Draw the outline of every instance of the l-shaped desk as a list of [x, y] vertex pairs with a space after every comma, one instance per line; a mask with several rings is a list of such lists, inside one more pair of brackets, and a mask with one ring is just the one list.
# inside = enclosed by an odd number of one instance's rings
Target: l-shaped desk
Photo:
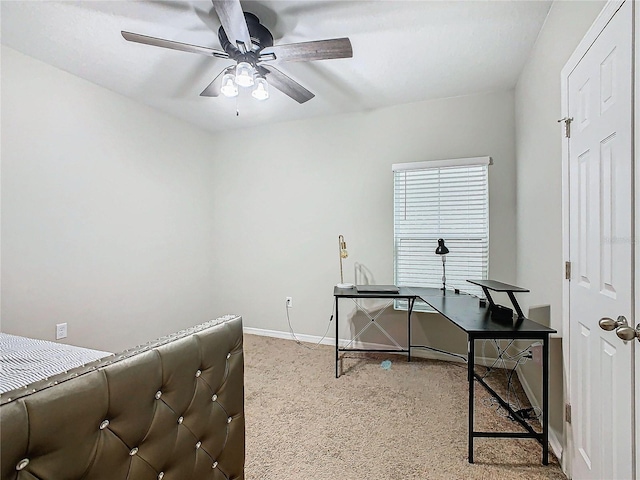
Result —
[[[542, 446], [542, 464], [548, 465], [549, 357], [549, 336], [557, 331], [525, 318], [513, 296], [513, 292], [526, 292], [527, 290], [494, 281], [473, 281], [482, 287], [489, 303], [483, 307], [476, 296], [433, 288], [399, 287], [398, 293], [386, 292], [358, 292], [356, 287], [346, 289], [334, 288], [336, 320], [336, 344], [335, 348], [336, 378], [339, 378], [339, 352], [357, 351], [407, 353], [409, 362], [411, 358], [411, 348], [420, 346], [411, 344], [411, 315], [415, 301], [420, 299], [467, 334], [468, 342], [468, 351], [467, 356], [469, 391], [468, 408], [469, 433], [468, 438], [468, 461], [473, 464], [473, 450], [474, 438], [530, 438], [538, 440]], [[542, 431], [538, 432], [489, 386], [479, 374], [475, 372], [475, 341], [479, 339], [515, 339], [538, 340], [542, 342]], [[348, 348], [352, 341], [345, 347], [339, 347], [339, 316], [338, 312], [339, 300], [345, 298], [356, 299], [390, 299], [388, 306], [395, 300], [407, 300], [407, 345], [404, 349], [376, 323], [378, 316], [372, 317], [363, 309], [358, 306], [369, 318], [370, 322], [356, 336], [360, 335], [371, 325], [375, 325], [397, 345], [397, 349], [379, 350]], [[527, 432], [486, 432], [474, 430], [474, 379], [486, 389], [511, 415]], [[517, 318], [512, 321], [497, 320], [492, 318], [491, 310], [494, 305], [488, 290], [506, 292], [516, 308]]]

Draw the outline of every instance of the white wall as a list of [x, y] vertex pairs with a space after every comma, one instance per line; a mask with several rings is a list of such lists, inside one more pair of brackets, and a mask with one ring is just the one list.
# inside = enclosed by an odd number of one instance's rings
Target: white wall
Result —
[[554, 329], [561, 331], [562, 286], [564, 271], [562, 256], [562, 154], [561, 150], [563, 127], [556, 121], [561, 118], [560, 97], [560, 71], [606, 2], [598, 1], [555, 1], [551, 8], [543, 28], [519, 79], [516, 89], [517, 201], [517, 282], [532, 291], [523, 298], [523, 306], [551, 304], [551, 322]]
[[[286, 332], [285, 296], [292, 296], [294, 307], [289, 311], [295, 332], [322, 336], [332, 310], [332, 286], [340, 281], [337, 236], [344, 234], [350, 255], [345, 262], [345, 281], [355, 281], [354, 266], [359, 265], [373, 283], [393, 283], [393, 184], [391, 167], [392, 163], [487, 155], [493, 157], [495, 163], [490, 168], [490, 275], [506, 282], [515, 282], [515, 161], [513, 92], [499, 92], [404, 105], [357, 115], [345, 115], [302, 122], [282, 124], [227, 134], [218, 138], [217, 151], [226, 160], [215, 163], [216, 187], [214, 191], [216, 222], [219, 234], [216, 266], [222, 274], [216, 278], [216, 290], [221, 293], [223, 309], [242, 313], [248, 326]], [[457, 336], [455, 328], [445, 323], [430, 331], [447, 341], [455, 336], [458, 349], [466, 350], [465, 338]]]
[[[337, 235], [344, 234], [351, 254], [345, 263], [347, 280], [353, 280], [356, 265], [372, 282], [389, 283], [393, 281], [392, 163], [485, 155], [492, 156], [495, 164], [490, 167], [491, 276], [509, 282], [515, 280], [515, 192], [514, 92], [499, 92], [406, 105], [368, 113], [274, 125], [214, 137], [9, 49], [2, 49], [2, 331], [52, 339], [56, 322], [69, 322], [69, 342], [114, 351], [223, 313], [241, 313], [247, 326], [269, 330], [288, 331], [284, 296], [293, 296], [292, 323], [297, 333], [322, 335], [333, 308], [332, 286], [338, 281]], [[446, 323], [434, 320], [439, 328], [428, 328], [432, 341], [456, 339], [452, 349], [465, 351], [464, 337]]]
[[56, 322], [68, 322], [68, 343], [116, 351], [224, 314], [213, 285], [220, 272], [213, 266], [216, 243], [211, 175], [213, 140], [208, 134], [2, 46], [2, 240], [2, 331], [53, 340]]
[[[563, 127], [556, 122], [561, 116], [560, 91], [560, 71], [604, 5], [604, 1], [555, 1], [551, 8], [543, 28], [519, 79], [515, 96], [516, 118], [517, 182], [517, 284], [532, 290], [529, 294], [519, 297], [525, 313], [533, 306], [550, 305], [548, 318], [538, 319], [562, 332], [562, 285], [564, 274], [562, 255], [562, 143]], [[564, 435], [563, 407], [564, 403], [562, 358], [562, 341], [558, 338], [551, 341], [550, 398], [550, 428], [558, 446], [562, 447]], [[531, 363], [523, 365], [521, 379], [530, 386], [532, 395], [539, 397], [541, 390], [540, 367]]]

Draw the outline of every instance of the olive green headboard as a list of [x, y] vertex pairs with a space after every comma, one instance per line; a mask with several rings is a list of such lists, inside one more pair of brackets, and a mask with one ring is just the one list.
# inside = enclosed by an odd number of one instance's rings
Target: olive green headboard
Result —
[[82, 479], [129, 480], [244, 479], [245, 433], [244, 408], [242, 319], [238, 316], [227, 316], [189, 329], [31, 385], [26, 389], [9, 392], [0, 397], [0, 479], [78, 480]]

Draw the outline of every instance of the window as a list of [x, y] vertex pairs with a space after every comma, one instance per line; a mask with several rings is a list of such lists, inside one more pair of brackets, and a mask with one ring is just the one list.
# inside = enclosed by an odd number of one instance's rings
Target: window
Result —
[[[488, 168], [490, 157], [460, 159], [397, 164], [393, 165], [394, 179], [394, 271], [395, 283], [402, 286], [441, 287], [443, 274], [442, 257], [435, 254], [439, 238], [443, 238], [450, 252], [446, 257], [446, 284], [448, 288], [456, 288], [479, 296], [483, 295], [482, 289], [465, 281], [469, 279], [486, 279], [488, 275], [489, 226], [488, 211]], [[430, 311], [427, 305], [416, 305], [416, 311]], [[397, 302], [396, 307], [406, 309], [406, 302]]]

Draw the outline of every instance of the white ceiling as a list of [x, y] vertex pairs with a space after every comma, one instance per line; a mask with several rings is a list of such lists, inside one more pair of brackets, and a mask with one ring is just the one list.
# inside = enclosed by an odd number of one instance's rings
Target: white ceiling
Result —
[[242, 1], [243, 9], [256, 14], [272, 33], [275, 45], [348, 36], [353, 46], [353, 58], [281, 64], [279, 69], [317, 95], [303, 105], [272, 89], [271, 98], [261, 103], [243, 91], [237, 99], [199, 97], [200, 93], [230, 61], [124, 41], [121, 30], [219, 49], [217, 30], [220, 24], [210, 1], [145, 0], [141, 1], [0, 1], [1, 43], [77, 76], [211, 131], [216, 131], [349, 112], [360, 112], [405, 103], [513, 88], [550, 8], [551, 1], [488, 1], [312, 0], [284, 1], [276, 0]]

